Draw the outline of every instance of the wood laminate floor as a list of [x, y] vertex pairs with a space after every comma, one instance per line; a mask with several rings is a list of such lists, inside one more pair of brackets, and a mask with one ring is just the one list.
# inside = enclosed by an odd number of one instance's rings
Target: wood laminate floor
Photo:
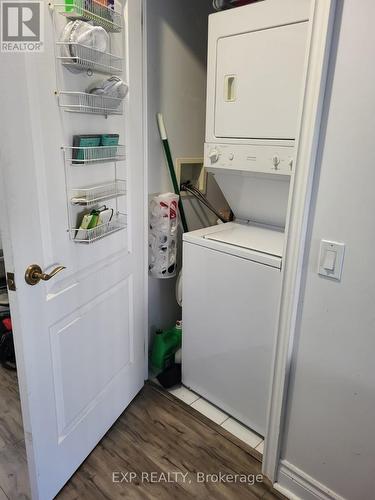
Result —
[[16, 372], [7, 370], [0, 366], [0, 500], [10, 499], [13, 500], [29, 500], [31, 497], [29, 491], [29, 485], [22, 419], [17, 376]]
[[[274, 491], [268, 481], [264, 480], [251, 484], [253, 477], [261, 474], [260, 454], [196, 411], [152, 384], [147, 384], [97, 446], [59, 494], [57, 500], [75, 500], [160, 499], [164, 500], [195, 499], [235, 500], [240, 499], [258, 499], [269, 500], [283, 497]], [[0, 369], [0, 500], [30, 500], [17, 379], [14, 373]], [[248, 475], [248, 483], [216, 482], [216, 476], [206, 477], [203, 482], [203, 474], [232, 474]], [[116, 481], [112, 481], [114, 472]]]

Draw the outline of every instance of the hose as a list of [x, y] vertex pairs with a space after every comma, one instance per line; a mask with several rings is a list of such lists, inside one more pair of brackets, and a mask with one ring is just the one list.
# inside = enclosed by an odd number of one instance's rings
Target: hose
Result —
[[182, 191], [186, 191], [193, 195], [199, 201], [206, 206], [209, 210], [215, 214], [218, 219], [225, 223], [230, 221], [233, 220], [233, 214], [231, 210], [229, 218], [226, 218], [222, 216], [200, 191], [189, 183], [185, 183], [181, 185], [181, 189]]

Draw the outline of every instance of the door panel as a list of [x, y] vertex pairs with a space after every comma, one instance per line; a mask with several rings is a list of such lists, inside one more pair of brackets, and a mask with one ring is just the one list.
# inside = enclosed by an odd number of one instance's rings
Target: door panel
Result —
[[[59, 109], [55, 92], [58, 83], [61, 91], [75, 85], [84, 89], [94, 81], [105, 77], [98, 75], [72, 75], [55, 60], [53, 32], [55, 28], [52, 16], [45, 1], [45, 51], [39, 54], [1, 54], [2, 70], [13, 77], [14, 85], [6, 85], [3, 78], [0, 82], [0, 100], [3, 116], [8, 117], [0, 123], [0, 158], [2, 170], [1, 227], [5, 229], [4, 251], [7, 270], [15, 273], [17, 291], [10, 294], [24, 426], [33, 499], [52, 499], [143, 386], [145, 369], [144, 345], [146, 309], [144, 287], [145, 252], [144, 233], [145, 210], [142, 131], [142, 55], [141, 4], [138, 0], [127, 0], [125, 10], [126, 30], [124, 39], [126, 68], [124, 77], [130, 89], [124, 104], [124, 115], [108, 117], [67, 113]], [[119, 177], [127, 179], [128, 195], [121, 201], [120, 210], [128, 213], [128, 228], [89, 245], [79, 245], [70, 240], [65, 170], [61, 146], [72, 144], [72, 135], [87, 133], [120, 133], [120, 142], [126, 144], [127, 162], [119, 168]], [[112, 165], [93, 165], [88, 167], [73, 167], [72, 176], [78, 187], [112, 179], [114, 174]], [[25, 269], [35, 262], [45, 271], [60, 263], [67, 268], [50, 281], [31, 286], [24, 282]], [[55, 16], [58, 30], [67, 22], [62, 16]]]
[[216, 137], [268, 139], [295, 139], [298, 108], [300, 102], [307, 36], [307, 22], [295, 24], [246, 33], [220, 38], [217, 43], [216, 79], [215, 132]]
[[[133, 313], [130, 298], [131, 278], [121, 282], [110, 290], [68, 316], [50, 328], [50, 336], [53, 365], [53, 376], [55, 387], [59, 440], [66, 436], [72, 428], [79, 424], [83, 417], [96, 403], [115, 377], [134, 361], [132, 349], [134, 340], [131, 320]], [[82, 374], [82, 366], [86, 368]]]

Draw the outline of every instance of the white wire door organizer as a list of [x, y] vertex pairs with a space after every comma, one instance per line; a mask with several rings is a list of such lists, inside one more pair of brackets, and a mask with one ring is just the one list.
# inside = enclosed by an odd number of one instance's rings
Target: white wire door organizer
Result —
[[80, 19], [93, 22], [96, 25], [101, 26], [109, 32], [120, 32], [123, 28], [123, 19], [121, 13], [116, 12], [114, 8], [108, 7], [98, 0], [65, 0], [67, 1], [54, 2], [54, 6], [58, 13], [70, 19]]
[[75, 243], [86, 244], [90, 244], [114, 233], [122, 230], [127, 227], [127, 215], [117, 211], [109, 222], [101, 224], [91, 229], [70, 228], [70, 234], [71, 238]]
[[75, 42], [66, 42], [60, 41], [56, 43], [58, 51], [57, 59], [67, 68], [75, 70], [90, 70], [112, 75], [122, 73], [123, 58], [115, 55], [109, 52], [103, 52], [94, 48]]
[[83, 92], [65, 91], [61, 91], [58, 93], [59, 99], [59, 106], [69, 112], [96, 114], [107, 116], [110, 115], [123, 115], [123, 101], [122, 99], [87, 93]]
[[116, 145], [114, 146], [82, 147], [75, 147], [65, 146], [63, 147], [65, 162], [71, 165], [77, 166], [82, 165], [122, 161], [126, 159], [125, 149], [125, 145]]
[[126, 180], [115, 180], [117, 181], [81, 188], [72, 188], [72, 196], [71, 201], [72, 205], [88, 206], [92, 206], [107, 200], [118, 198], [126, 195]]
[[[90, 86], [89, 79], [95, 73], [112, 75], [102, 82], [119, 82], [124, 86], [121, 75], [125, 69], [123, 55], [126, 44], [124, 33], [123, 2], [116, 0], [109, 6], [104, 0], [58, 0], [50, 4], [53, 14], [55, 33], [55, 57], [61, 66], [56, 68], [57, 88], [64, 88], [56, 91], [59, 106], [62, 110], [72, 113], [82, 113], [94, 115], [122, 115], [124, 104], [119, 92], [102, 92], [96, 81]], [[119, 207], [126, 207], [126, 202], [120, 200], [127, 196], [127, 181], [118, 177], [118, 163], [126, 160], [125, 145], [117, 144], [93, 147], [62, 146], [64, 161], [68, 217], [68, 232], [72, 242], [88, 245], [127, 228], [127, 210]], [[105, 173], [105, 180], [90, 184], [83, 182], [86, 176], [86, 170], [92, 183]], [[91, 37], [100, 35], [101, 43], [93, 41]], [[75, 134], [85, 134], [86, 130], [75, 130]], [[90, 29], [84, 23], [101, 28]], [[107, 170], [100, 171], [101, 163]], [[110, 132], [106, 126], [106, 134]], [[66, 18], [66, 23], [60, 15]], [[108, 168], [113, 168], [113, 174]]]
[[[69, 232], [71, 240], [76, 243], [89, 244], [127, 227], [127, 215], [119, 211], [118, 200], [127, 195], [127, 180], [117, 178], [117, 163], [125, 160], [125, 146], [118, 145], [116, 146], [86, 147], [63, 147], [68, 205]], [[112, 181], [86, 186], [72, 186], [71, 178], [77, 165], [88, 170], [101, 163], [107, 163], [114, 168], [114, 177]], [[114, 203], [109, 207], [112, 211], [112, 216], [109, 221], [89, 229], [79, 228], [84, 215], [89, 213], [90, 208], [96, 209], [105, 202], [113, 199]], [[76, 210], [83, 207], [84, 212]]]
[[[123, 58], [125, 43], [125, 38], [123, 33], [124, 23], [122, 2], [115, 0], [112, 6], [106, 6], [102, 0], [60, 0], [50, 4], [52, 11], [58, 15], [54, 17], [55, 33], [59, 32], [58, 25], [61, 29], [61, 21], [57, 22], [57, 17], [63, 16], [69, 20], [78, 22], [83, 21], [95, 26], [99, 26], [107, 32], [108, 41], [106, 50], [98, 50], [98, 46], [89, 46], [77, 41], [71, 35], [65, 40], [55, 40], [55, 56], [62, 66], [76, 73], [87, 71], [90, 76], [95, 72], [115, 76], [121, 75], [124, 69]], [[72, 113], [83, 113], [107, 116], [123, 114], [123, 97], [114, 93], [107, 95], [103, 92], [95, 92], [90, 89], [81, 89], [77, 90], [61, 88], [58, 84], [59, 90], [56, 91], [59, 105], [64, 111]], [[121, 54], [114, 54], [115, 48]], [[63, 88], [67, 84], [62, 83]]]

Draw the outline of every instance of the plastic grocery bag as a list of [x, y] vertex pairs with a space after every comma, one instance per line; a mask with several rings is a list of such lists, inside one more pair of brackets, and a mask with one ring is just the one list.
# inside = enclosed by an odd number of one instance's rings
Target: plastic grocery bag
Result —
[[179, 219], [178, 204], [179, 196], [172, 193], [165, 193], [153, 197], [150, 203], [149, 245], [149, 269], [152, 276], [162, 279], [170, 278], [176, 276], [177, 238]]

